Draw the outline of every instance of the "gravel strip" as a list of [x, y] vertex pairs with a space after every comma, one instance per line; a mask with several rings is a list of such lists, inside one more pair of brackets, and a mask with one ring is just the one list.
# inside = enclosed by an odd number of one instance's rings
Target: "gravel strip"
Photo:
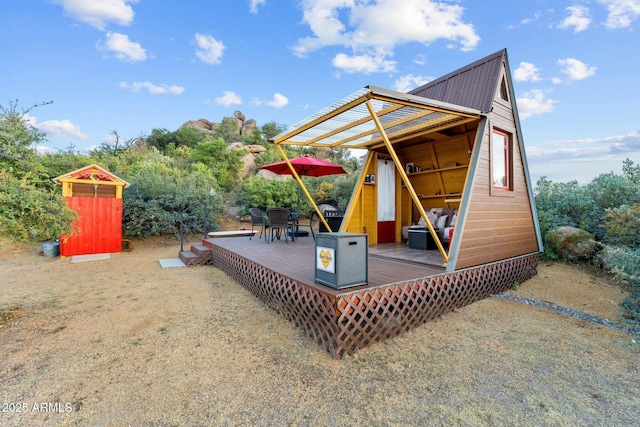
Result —
[[526, 298], [504, 293], [500, 293], [495, 296], [509, 300], [546, 309], [552, 311], [581, 320], [587, 321], [613, 329], [619, 330], [632, 335], [640, 336], [640, 327], [636, 326], [622, 326], [609, 320], [600, 317], [561, 306], [545, 301]]

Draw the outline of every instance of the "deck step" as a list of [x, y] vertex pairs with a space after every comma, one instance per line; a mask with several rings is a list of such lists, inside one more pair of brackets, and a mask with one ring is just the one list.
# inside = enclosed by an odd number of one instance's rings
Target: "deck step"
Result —
[[179, 252], [179, 258], [186, 266], [205, 265], [212, 265], [212, 256], [210, 248], [203, 245], [192, 245], [192, 249], [189, 251], [184, 250]]
[[195, 244], [191, 246], [191, 252], [192, 252], [199, 256], [205, 255], [206, 256], [210, 256], [211, 249], [208, 247], [202, 244]]
[[199, 259], [198, 255], [190, 251], [180, 251], [179, 253], [179, 257], [180, 259], [186, 266], [195, 265]]

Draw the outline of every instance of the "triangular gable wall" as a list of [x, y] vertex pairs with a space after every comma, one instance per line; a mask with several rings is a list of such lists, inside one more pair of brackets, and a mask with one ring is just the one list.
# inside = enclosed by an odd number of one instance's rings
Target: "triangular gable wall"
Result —
[[95, 164], [92, 164], [68, 173], [64, 174], [53, 179], [54, 183], [87, 181], [92, 182], [100, 182], [101, 184], [120, 185], [126, 187], [130, 186], [128, 182], [120, 178], [101, 167]]
[[[479, 127], [466, 182], [465, 196], [459, 212], [459, 220], [456, 230], [447, 270], [451, 271], [541, 251], [542, 247], [524, 149], [506, 54], [502, 52], [500, 70], [495, 76], [493, 99], [490, 112]], [[494, 128], [511, 135], [512, 161], [511, 166], [512, 192], [493, 189], [491, 168], [492, 162], [491, 150]], [[500, 84], [504, 78], [507, 84], [509, 101], [504, 101], [501, 96]]]

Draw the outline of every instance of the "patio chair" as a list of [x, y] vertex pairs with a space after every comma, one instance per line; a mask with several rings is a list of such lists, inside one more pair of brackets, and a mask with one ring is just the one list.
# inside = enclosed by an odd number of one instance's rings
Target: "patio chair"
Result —
[[304, 230], [300, 230], [300, 228], [308, 228], [315, 242], [315, 235], [314, 224], [317, 224], [318, 220], [316, 212], [312, 210], [312, 212], [309, 216], [300, 218], [301, 217], [295, 217], [295, 234], [297, 238], [301, 235], [307, 236], [308, 235]]
[[[269, 226], [265, 220], [265, 213], [259, 209], [255, 208], [251, 208], [249, 211], [251, 218], [252, 233], [250, 236], [250, 241], [253, 236], [254, 228], [260, 228], [260, 233], [259, 238], [262, 238], [263, 233]], [[266, 238], [266, 232], [265, 234], [265, 240]]]
[[[270, 232], [270, 239], [272, 242], [275, 238], [280, 239], [284, 230], [285, 243], [288, 243], [289, 232], [293, 231], [292, 226], [292, 219], [291, 212], [284, 208], [272, 208], [267, 211], [269, 232]], [[268, 237], [266, 242], [269, 242]], [[294, 238], [292, 234], [292, 241]]]

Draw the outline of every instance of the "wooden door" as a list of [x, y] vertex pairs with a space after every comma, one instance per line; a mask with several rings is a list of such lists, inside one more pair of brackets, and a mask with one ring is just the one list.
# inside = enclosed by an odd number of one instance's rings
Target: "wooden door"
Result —
[[61, 240], [61, 256], [69, 256], [87, 254], [107, 253], [120, 252], [122, 239], [122, 199], [112, 198], [72, 197], [67, 199], [70, 207], [78, 214], [79, 219], [73, 223], [74, 228], [78, 227], [78, 232], [70, 237], [63, 236]]

